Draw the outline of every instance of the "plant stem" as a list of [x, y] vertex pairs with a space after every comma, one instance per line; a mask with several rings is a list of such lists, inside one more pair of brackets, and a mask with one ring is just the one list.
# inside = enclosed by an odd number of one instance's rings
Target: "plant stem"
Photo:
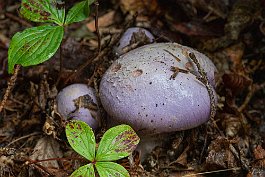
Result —
[[87, 161], [86, 159], [77, 157], [67, 157], [69, 158], [65, 157], [67, 158], [54, 158], [44, 159], [38, 160], [26, 159], [28, 162], [28, 164], [34, 164], [42, 162], [53, 161], [64, 161], [62, 160], [66, 161], [69, 160], [67, 161], [71, 160], [86, 161]]
[[59, 74], [55, 85], [58, 86], [59, 82], [61, 78], [61, 76], [63, 72], [63, 65], [62, 50], [62, 43], [59, 48], [59, 52], [60, 64]]
[[15, 85], [15, 84], [17, 77], [19, 71], [21, 66], [19, 65], [15, 65], [14, 73], [11, 77], [8, 83], [8, 86], [6, 90], [0, 105], [0, 113], [1, 113], [5, 105], [12, 90], [14, 85]]

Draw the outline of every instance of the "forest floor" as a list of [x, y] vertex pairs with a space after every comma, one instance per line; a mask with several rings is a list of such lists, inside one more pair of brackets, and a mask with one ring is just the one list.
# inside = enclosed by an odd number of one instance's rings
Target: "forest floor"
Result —
[[[217, 112], [214, 119], [192, 130], [177, 132], [169, 137], [165, 146], [155, 148], [141, 164], [139, 154], [135, 152], [132, 159], [123, 159], [118, 162], [126, 168], [132, 176], [167, 176], [171, 177], [186, 176], [245, 176], [252, 177], [265, 176], [265, 59], [265, 0], [181, 0], [177, 1], [171, 0], [166, 1], [160, 0], [101, 0], [96, 11], [96, 5], [92, 4], [90, 17], [86, 20], [67, 27], [61, 48], [50, 60], [39, 65], [31, 67], [22, 67], [18, 75], [16, 83], [0, 115], [0, 176], [18, 177], [35, 176], [68, 176], [78, 167], [84, 163], [70, 158], [80, 156], [71, 149], [67, 142], [64, 131], [64, 124], [54, 105], [55, 98], [58, 92], [67, 85], [74, 83], [84, 83], [92, 86], [97, 90], [102, 76], [115, 58], [112, 49], [117, 44], [120, 37], [127, 28], [136, 26], [148, 29], [155, 37], [157, 42], [174, 42], [191, 47], [207, 55], [214, 63], [218, 70], [216, 81], [216, 89], [218, 96]], [[20, 1], [0, 1], [0, 99], [4, 95], [10, 76], [7, 71], [7, 62], [9, 42], [15, 33], [38, 24], [23, 19], [19, 14]], [[104, 114], [102, 128], [96, 132], [98, 139], [106, 129], [107, 114]], [[100, 36], [100, 52], [98, 45], [99, 37], [96, 32], [94, 16], [97, 16]], [[67, 8], [71, 7], [75, 1], [71, 0], [64, 3]]]

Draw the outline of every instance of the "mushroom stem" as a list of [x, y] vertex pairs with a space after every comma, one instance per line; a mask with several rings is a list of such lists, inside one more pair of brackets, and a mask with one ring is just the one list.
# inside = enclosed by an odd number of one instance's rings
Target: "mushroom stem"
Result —
[[140, 153], [140, 157], [142, 163], [150, 153], [157, 147], [162, 147], [166, 144], [169, 139], [170, 135], [172, 135], [172, 133], [159, 133], [161, 134], [149, 135], [138, 135], [140, 138], [140, 142], [137, 147], [136, 150], [137, 151]]

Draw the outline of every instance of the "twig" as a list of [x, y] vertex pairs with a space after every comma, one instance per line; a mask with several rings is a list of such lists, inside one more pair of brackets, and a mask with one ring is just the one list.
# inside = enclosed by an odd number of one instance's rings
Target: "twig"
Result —
[[6, 90], [0, 105], [0, 113], [1, 113], [6, 103], [11, 91], [12, 91], [12, 90], [17, 78], [17, 76], [21, 66], [19, 65], [15, 65], [14, 73], [11, 77], [8, 83], [8, 86]]
[[205, 85], [209, 95], [210, 99], [211, 112], [210, 113], [210, 119], [212, 119], [213, 120], [216, 113], [215, 99], [212, 86], [209, 83], [207, 75], [203, 68], [201, 67], [195, 55], [191, 52], [190, 54], [189, 52], [189, 57], [195, 64], [197, 68], [200, 75], [199, 77], [197, 76], [195, 77], [199, 80]]
[[265, 82], [261, 84], [260, 85], [256, 84], [251, 85], [248, 89], [248, 93], [244, 101], [240, 107], [238, 109], [239, 112], [243, 112], [243, 111], [249, 103], [252, 98], [256, 92], [260, 90], [265, 88]]
[[33, 132], [33, 133], [20, 137], [14, 140], [5, 146], [7, 147], [16, 142], [29, 137], [41, 134], [40, 132]]
[[102, 52], [101, 51], [101, 38], [98, 25], [98, 10], [99, 4], [97, 0], [96, 0], [94, 4], [95, 4], [96, 8], [95, 21], [95, 27], [97, 35], [98, 43], [98, 53]]
[[58, 85], [61, 78], [61, 76], [63, 72], [63, 64], [62, 49], [62, 45], [60, 45], [59, 50], [60, 64], [59, 74], [55, 85], [57, 86]]
[[96, 55], [95, 55], [94, 59], [89, 59], [82, 65], [72, 74], [71, 74], [65, 82], [66, 83], [67, 83], [79, 75], [88, 65], [93, 64], [96, 62], [100, 61], [107, 53], [111, 51], [110, 45], [111, 46], [112, 46], [116, 44], [120, 38], [121, 34], [130, 26], [132, 25], [135, 20], [137, 16], [137, 12], [133, 17], [132, 20], [129, 21], [121, 32], [120, 34], [115, 34], [110, 41], [106, 48], [102, 49], [102, 51]]
[[231, 144], [229, 144], [229, 148], [231, 153], [233, 154], [236, 159], [237, 157], [237, 160], [239, 160], [241, 164], [242, 167], [243, 165], [243, 169], [247, 170], [248, 172], [250, 170], [248, 166], [248, 164], [247, 166], [241, 158], [240, 155], [240, 151], [237, 147], [238, 150], [236, 150], [236, 148]]
[[207, 146], [208, 133], [207, 135], [207, 132], [205, 137], [204, 135], [204, 142], [203, 147], [201, 151], [200, 156], [199, 162], [200, 164], [203, 158], [203, 155]]
[[10, 39], [5, 36], [4, 34], [0, 33], [0, 40], [2, 44], [3, 42], [4, 48], [8, 49], [7, 48], [9, 47]]
[[[46, 176], [52, 176], [54, 175], [50, 173], [47, 169], [47, 168], [39, 164], [29, 164], [33, 166], [41, 172], [46, 173]], [[29, 165], [27, 163], [26, 161], [26, 165]]]
[[65, 82], [67, 83], [71, 80], [77, 76], [89, 65], [96, 62], [97, 61], [108, 52], [107, 51], [106, 49], [104, 50], [93, 59], [91, 59], [87, 60], [84, 64], [80, 66], [76, 72], [70, 75], [70, 77], [68, 77], [68, 78]]
[[52, 161], [61, 161], [66, 160], [64, 161], [69, 160], [74, 160], [83, 161], [87, 161], [86, 159], [77, 157], [67, 157], [63, 158], [51, 158], [38, 160], [26, 159], [27, 160], [26, 164], [35, 164], [43, 162]]
[[210, 119], [217, 130], [218, 130], [219, 134], [223, 136], [223, 133], [219, 128], [214, 119], [216, 112], [215, 99], [212, 86], [210, 84], [206, 73], [202, 67], [200, 65], [195, 55], [192, 52], [188, 54], [189, 58], [194, 62], [198, 70], [200, 76], [196, 76], [196, 78], [204, 84], [208, 92], [210, 99]]
[[217, 173], [231, 171], [238, 171], [242, 169], [240, 167], [237, 167], [233, 168], [220, 170], [210, 171], [198, 173], [185, 175], [182, 177], [186, 177], [195, 176], [208, 174]]
[[238, 109], [239, 112], [242, 112], [246, 107], [250, 101], [257, 89], [256, 88], [254, 85], [250, 85], [248, 88], [248, 93], [243, 103]]
[[32, 25], [26, 21], [21, 18], [20, 18], [16, 16], [11, 13], [7, 13], [9, 12], [5, 13], [5, 15], [9, 18], [22, 24], [23, 26], [28, 27], [32, 27]]
[[[65, 82], [67, 83], [75, 77], [79, 75], [88, 65], [93, 64], [101, 60], [107, 53], [111, 51], [111, 48], [109, 47], [104, 48], [100, 53], [98, 53], [94, 59], [90, 59], [85, 62], [84, 64], [79, 67], [77, 71], [68, 77], [68, 78]], [[119, 35], [115, 35], [109, 44], [109, 46], [111, 46], [115, 44], [118, 40], [120, 35], [118, 34]]]

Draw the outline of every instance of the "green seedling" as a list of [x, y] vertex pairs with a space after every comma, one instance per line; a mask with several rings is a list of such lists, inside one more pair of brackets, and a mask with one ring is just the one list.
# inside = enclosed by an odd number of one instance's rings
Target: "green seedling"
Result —
[[93, 2], [95, 0], [84, 0], [76, 4], [66, 13], [61, 1], [55, 0], [22, 0], [21, 4], [20, 13], [23, 17], [34, 22], [44, 23], [45, 24], [37, 27], [29, 28], [21, 32], [16, 33], [12, 38], [10, 44], [8, 52], [8, 72], [13, 73], [15, 64], [18, 64], [24, 66], [30, 66], [39, 64], [51, 58], [55, 54], [59, 47], [62, 41], [64, 33], [64, 27], [75, 22], [79, 22], [87, 18], [90, 10], [89, 7]]
[[82, 156], [89, 160], [90, 163], [79, 168], [72, 173], [71, 177], [95, 177], [95, 173], [94, 166], [101, 177], [112, 177], [110, 176], [128, 177], [130, 176], [127, 170], [123, 166], [111, 161], [113, 161], [129, 156], [133, 152], [140, 140], [136, 133], [130, 126], [126, 125], [119, 125], [109, 129], [104, 134], [97, 148], [96, 143], [95, 136], [92, 130], [85, 122], [75, 120], [68, 123], [66, 127], [66, 135], [69, 143], [74, 150]]

